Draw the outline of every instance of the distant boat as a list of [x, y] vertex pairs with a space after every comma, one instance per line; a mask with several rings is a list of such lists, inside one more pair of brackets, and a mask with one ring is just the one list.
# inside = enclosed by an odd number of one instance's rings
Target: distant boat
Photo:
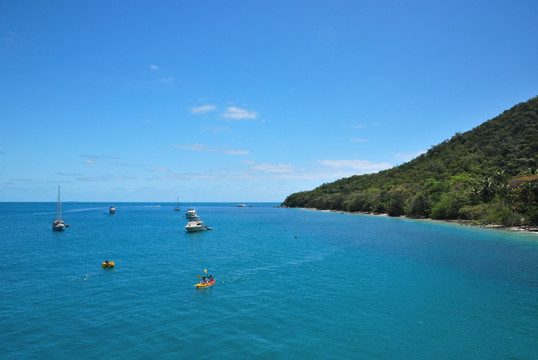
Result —
[[188, 219], [190, 219], [194, 217], [197, 217], [197, 214], [195, 209], [193, 208], [189, 208], [186, 213], [185, 216]]
[[115, 214], [116, 210], [115, 206], [110, 206], [109, 211], [110, 214]]
[[205, 224], [204, 226], [203, 223], [200, 218], [201, 217], [196, 216], [192, 216], [189, 220], [185, 228], [188, 232], [198, 232], [208, 230], [208, 228]]
[[244, 204], [237, 204], [237, 207], [246, 207], [246, 205]]
[[55, 231], [64, 231], [66, 226], [65, 222], [61, 219], [61, 201], [60, 190], [60, 186], [58, 186], [58, 190], [57, 209], [57, 216], [56, 220], [53, 221], [52, 225], [52, 229]]
[[175, 205], [174, 210], [175, 211], [179, 211], [181, 210], [179, 204], [179, 197], [177, 197], [176, 207]]

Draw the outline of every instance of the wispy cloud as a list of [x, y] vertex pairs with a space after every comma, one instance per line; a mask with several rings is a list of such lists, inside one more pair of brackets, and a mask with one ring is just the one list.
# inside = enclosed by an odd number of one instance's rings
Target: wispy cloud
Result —
[[5, 44], [13, 44], [17, 41], [16, 40], [20, 38], [20, 36], [16, 33], [10, 30], [9, 32], [8, 30], [8, 34], [7, 36], [3, 36], [2, 39]]
[[387, 162], [374, 163], [368, 160], [323, 160], [316, 162], [322, 165], [333, 168], [344, 169], [346, 168], [355, 170], [359, 174], [372, 173], [391, 168], [393, 166]]
[[173, 83], [174, 81], [173, 77], [170, 77], [166, 78], [161, 78], [157, 80], [161, 83], [170, 84], [168, 83]]
[[155, 172], [162, 173], [166, 173], [170, 172], [170, 170], [166, 168], [159, 168], [152, 170]]
[[202, 114], [207, 113], [213, 111], [217, 109], [217, 107], [213, 105], [202, 105], [204, 106], [195, 107], [191, 108], [191, 114]]
[[212, 148], [202, 144], [196, 143], [197, 144], [187, 145], [176, 145], [178, 144], [172, 145], [176, 148], [189, 150], [196, 151], [209, 152], [222, 153], [226, 153], [232, 155], [246, 155], [250, 154], [250, 151], [246, 150], [236, 150], [224, 148]]
[[82, 176], [82, 174], [80, 173], [70, 173], [58, 172], [55, 174], [62, 176]]
[[218, 152], [218, 149], [216, 149], [210, 148], [202, 144], [196, 143], [197, 144], [187, 145], [179, 145], [175, 144], [174, 146], [175, 148], [184, 149], [195, 151], [201, 151], [214, 152]]
[[256, 119], [257, 117], [257, 113], [255, 112], [240, 108], [236, 107], [228, 107], [226, 111], [220, 115], [224, 117], [224, 118], [236, 120], [249, 119]]
[[159, 67], [157, 65], [153, 64], [148, 67], [153, 71], [158, 71], [159, 69]]
[[77, 181], [88, 182], [104, 182], [109, 180], [108, 178], [104, 177], [80, 177], [76, 179]]
[[417, 151], [419, 152], [409, 153], [398, 153], [393, 156], [395, 157], [402, 160], [407, 161], [411, 160], [427, 152], [425, 151]]
[[251, 169], [261, 171], [275, 173], [288, 173], [292, 172], [295, 168], [295, 166], [290, 164], [276, 164], [266, 163], [262, 163], [260, 164], [256, 164], [252, 166], [251, 165]]
[[349, 140], [352, 142], [358, 142], [358, 143], [362, 142], [366, 142], [368, 141], [367, 139], [357, 138], [353, 138]]
[[137, 177], [122, 175], [121, 175], [114, 176], [114, 179], [119, 180], [134, 180], [138, 179]]
[[250, 151], [246, 150], [224, 150], [225, 153], [232, 155], [246, 155], [250, 154]]
[[96, 163], [96, 160], [101, 159], [118, 159], [118, 158], [113, 156], [107, 155], [93, 155], [83, 154], [79, 154], [78, 157], [86, 158], [83, 163], [87, 165], [92, 165]]

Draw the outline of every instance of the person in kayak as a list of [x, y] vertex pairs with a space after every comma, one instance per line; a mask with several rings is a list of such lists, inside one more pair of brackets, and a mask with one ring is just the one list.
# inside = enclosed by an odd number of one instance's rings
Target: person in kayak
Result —
[[203, 276], [203, 278], [201, 282], [201, 284], [205, 284], [209, 281], [206, 280], [206, 276]]
[[208, 276], [208, 281], [209, 283], [213, 281], [213, 278], [211, 274]]

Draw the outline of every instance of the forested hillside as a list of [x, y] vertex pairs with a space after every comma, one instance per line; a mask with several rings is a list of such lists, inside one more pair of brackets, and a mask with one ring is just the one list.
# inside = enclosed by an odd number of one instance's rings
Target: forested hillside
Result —
[[374, 213], [387, 213], [392, 216], [428, 217], [438, 219], [454, 219], [471, 220], [478, 223], [490, 223], [508, 226], [521, 225], [538, 225], [538, 96], [528, 101], [517, 105], [498, 116], [465, 133], [458, 133], [449, 140], [431, 148], [424, 154], [405, 164], [374, 174], [355, 176], [324, 184], [313, 190], [290, 194], [281, 205], [286, 206]]

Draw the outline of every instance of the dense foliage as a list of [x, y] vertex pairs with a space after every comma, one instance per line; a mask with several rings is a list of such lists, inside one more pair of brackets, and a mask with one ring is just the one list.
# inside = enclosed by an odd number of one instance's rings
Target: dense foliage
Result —
[[301, 207], [358, 212], [385, 213], [394, 216], [424, 217], [438, 219], [456, 219], [469, 220], [479, 223], [501, 224], [506, 226], [525, 225], [538, 225], [538, 97], [519, 104], [470, 131], [454, 135], [451, 139], [431, 148], [424, 154], [407, 163], [375, 174], [359, 175], [324, 184], [313, 190], [290, 194], [281, 205], [289, 207]]

